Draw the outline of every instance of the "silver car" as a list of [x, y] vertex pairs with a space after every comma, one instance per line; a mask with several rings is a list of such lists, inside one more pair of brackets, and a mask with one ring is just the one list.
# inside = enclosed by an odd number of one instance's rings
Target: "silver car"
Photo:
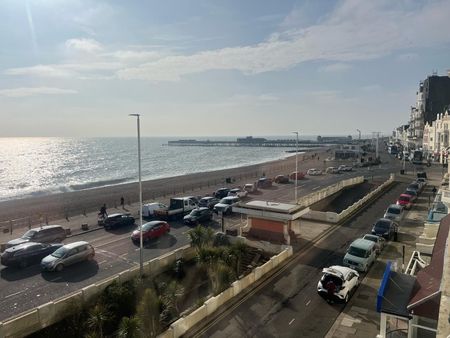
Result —
[[93, 259], [95, 255], [95, 251], [93, 247], [87, 242], [83, 241], [80, 241], [68, 244], [67, 244], [58, 249], [51, 254], [42, 259], [41, 264], [41, 269], [44, 271], [62, 271], [65, 267], [73, 264], [79, 262]]
[[403, 207], [399, 205], [393, 204], [391, 204], [387, 209], [383, 217], [394, 221], [398, 223], [399, 222], [402, 220], [403, 216]]

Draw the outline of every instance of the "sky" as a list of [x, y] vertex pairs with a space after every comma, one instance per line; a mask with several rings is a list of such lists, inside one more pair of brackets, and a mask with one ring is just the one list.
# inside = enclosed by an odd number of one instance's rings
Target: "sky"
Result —
[[0, 8], [0, 136], [66, 136], [75, 137], [132, 136], [136, 134], [136, 121], [128, 114], [141, 113], [141, 135], [146, 136], [201, 136], [292, 135], [292, 130], [304, 135], [356, 135], [359, 128], [364, 135], [376, 131], [387, 134], [408, 120], [410, 107], [414, 105], [419, 82], [435, 71], [444, 76], [450, 67], [450, 35], [447, 30], [450, 1], [434, 0], [340, 0], [271, 1], [267, 0], [130, 1], [116, 0], [1, 0]]

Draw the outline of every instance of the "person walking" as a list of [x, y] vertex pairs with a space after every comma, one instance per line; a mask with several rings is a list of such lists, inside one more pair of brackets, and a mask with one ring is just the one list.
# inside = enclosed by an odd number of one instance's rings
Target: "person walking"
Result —
[[106, 209], [106, 204], [102, 204], [104, 205], [100, 208], [100, 212], [99, 214], [104, 218], [106, 218], [108, 215]]
[[125, 201], [123, 195], [120, 199], [120, 203], [123, 209], [124, 209], [124, 207]]

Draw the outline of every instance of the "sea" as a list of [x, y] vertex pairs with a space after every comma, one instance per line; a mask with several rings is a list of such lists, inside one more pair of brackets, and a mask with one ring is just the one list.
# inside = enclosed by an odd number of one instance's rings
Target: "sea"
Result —
[[[0, 201], [101, 187], [138, 181], [137, 138], [65, 138], [58, 137], [34, 138], [0, 138]], [[179, 137], [141, 137], [142, 180], [147, 180], [249, 165], [287, 157], [289, 148], [225, 147], [167, 146], [169, 140], [184, 139]], [[189, 137], [189, 139], [206, 140], [236, 140], [236, 137]], [[282, 139], [282, 137], [266, 137], [270, 139]]]

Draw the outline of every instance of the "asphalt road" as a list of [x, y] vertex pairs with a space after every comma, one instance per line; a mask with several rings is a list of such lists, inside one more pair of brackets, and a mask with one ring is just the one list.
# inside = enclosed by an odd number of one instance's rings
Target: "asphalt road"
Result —
[[[0, 271], [0, 321], [78, 290], [83, 287], [111, 276], [131, 267], [139, 264], [139, 248], [130, 241], [130, 234], [134, 227], [130, 227], [108, 232], [102, 229], [67, 239], [65, 242], [84, 240], [88, 241], [95, 247], [96, 256], [94, 261], [81, 263], [68, 267], [61, 272], [53, 272], [41, 273], [38, 265], [28, 267], [24, 269], [16, 269], [3, 267]], [[346, 178], [360, 175], [371, 176], [386, 176], [389, 172], [398, 171], [399, 162], [390, 160], [388, 164], [384, 164], [370, 171], [366, 168], [359, 169], [349, 173], [334, 175], [326, 175], [308, 178], [299, 182], [298, 194], [301, 196], [334, 183], [339, 180]], [[178, 222], [171, 222], [171, 233], [153, 242], [149, 243], [144, 250], [144, 260], [149, 260], [188, 244], [187, 232], [191, 229]], [[268, 189], [262, 190], [260, 194], [253, 195], [251, 199], [259, 199], [284, 202], [292, 202], [294, 195], [294, 184], [280, 184]], [[304, 276], [308, 276], [318, 268], [312, 270], [306, 265], [302, 270], [298, 271], [298, 283], [304, 285]], [[315, 253], [319, 255], [335, 251], [335, 243], [330, 241], [329, 249]], [[235, 215], [227, 219], [227, 224], [232, 224], [240, 221], [240, 216]], [[219, 231], [220, 227], [218, 222], [213, 221], [210, 225]], [[270, 316], [266, 320], [275, 321], [276, 316]], [[352, 235], [350, 230], [347, 238]], [[268, 298], [267, 303], [273, 303]], [[296, 319], [297, 323], [301, 321]]]

